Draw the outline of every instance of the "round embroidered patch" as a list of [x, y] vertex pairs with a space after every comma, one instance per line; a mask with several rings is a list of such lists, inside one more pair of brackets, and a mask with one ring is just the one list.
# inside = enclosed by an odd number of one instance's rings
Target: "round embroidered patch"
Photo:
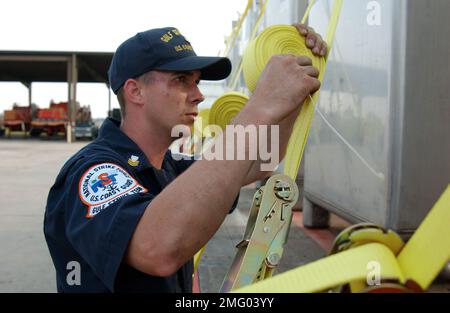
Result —
[[79, 182], [79, 195], [82, 202], [88, 206], [88, 212], [86, 217], [91, 218], [114, 203], [125, 197], [142, 192], [147, 192], [147, 189], [141, 185], [121, 167], [112, 163], [102, 163], [90, 167], [82, 176]]

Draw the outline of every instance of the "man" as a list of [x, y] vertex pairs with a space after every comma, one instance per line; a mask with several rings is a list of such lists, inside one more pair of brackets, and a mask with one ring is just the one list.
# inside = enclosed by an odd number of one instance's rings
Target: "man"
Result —
[[[57, 273], [57, 288], [59, 292], [192, 292], [192, 257], [216, 232], [232, 206], [242, 186], [266, 177], [271, 173], [261, 173], [259, 160], [222, 160], [176, 161], [167, 149], [176, 138], [171, 137], [171, 129], [178, 124], [192, 126], [197, 114], [197, 107], [204, 99], [197, 85], [200, 80], [218, 80], [226, 78], [232, 69], [228, 58], [196, 56], [189, 42], [175, 28], [169, 27], [140, 33], [124, 42], [116, 51], [109, 70], [110, 86], [118, 97], [123, 118], [121, 125], [112, 119], [107, 119], [102, 126], [97, 139], [79, 151], [66, 162], [49, 193], [44, 222], [44, 232]], [[318, 73], [307, 57], [277, 56], [272, 58], [260, 78], [257, 88], [246, 106], [234, 120], [234, 125], [280, 125], [280, 150], [283, 157], [293, 125], [304, 99], [319, 88]], [[302, 25], [296, 25], [315, 54], [324, 55], [327, 48], [321, 37], [312, 30]], [[215, 146], [227, 143], [225, 133]]]

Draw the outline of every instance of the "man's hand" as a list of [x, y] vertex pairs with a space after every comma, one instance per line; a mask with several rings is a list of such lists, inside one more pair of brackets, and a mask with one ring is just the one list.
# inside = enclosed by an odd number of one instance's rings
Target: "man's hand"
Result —
[[320, 88], [320, 81], [317, 79], [319, 72], [317, 68], [313, 67], [311, 59], [305, 56], [283, 55], [275, 55], [269, 61], [259, 79], [253, 95], [248, 104], [250, 107], [255, 102], [255, 109], [265, 116], [265, 121], [276, 125], [298, 108], [308, 96], [316, 91]]
[[320, 56], [324, 56], [328, 53], [328, 48], [326, 43], [319, 34], [316, 33], [313, 28], [307, 26], [303, 24], [293, 24], [297, 29], [302, 36], [305, 37], [305, 42], [307, 47], [311, 49], [314, 55]]

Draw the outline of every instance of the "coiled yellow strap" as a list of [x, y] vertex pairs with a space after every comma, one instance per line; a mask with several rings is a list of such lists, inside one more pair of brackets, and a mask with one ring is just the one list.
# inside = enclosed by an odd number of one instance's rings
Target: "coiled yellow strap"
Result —
[[216, 100], [212, 106], [209, 115], [209, 124], [214, 125], [218, 125], [223, 131], [227, 125], [229, 125], [234, 117], [236, 116], [248, 101], [248, 97], [242, 93], [234, 92], [228, 92], [223, 95]]
[[279, 54], [291, 54], [299, 56], [306, 56], [312, 59], [313, 65], [319, 69], [321, 73], [324, 67], [324, 59], [313, 55], [312, 51], [305, 44], [305, 39], [300, 36], [298, 31], [294, 26], [282, 25], [276, 25], [265, 29], [250, 43], [245, 51], [243, 59], [243, 72], [245, 81], [248, 88], [251, 92], [254, 92], [259, 77], [272, 56]]
[[[314, 66], [320, 70], [320, 81], [322, 81], [325, 69], [325, 59], [314, 55], [311, 51], [305, 44], [305, 39], [299, 36], [298, 30], [294, 26], [278, 25], [266, 29], [253, 41], [249, 45], [244, 55], [243, 62], [244, 66], [243, 73], [248, 89], [253, 92], [256, 87], [258, 79], [266, 65], [272, 56], [278, 54], [293, 54], [299, 56], [306, 56], [311, 58]], [[296, 121], [288, 146], [285, 159], [284, 173], [294, 179], [296, 178], [299, 168], [310, 126], [313, 117], [315, 105], [318, 97], [318, 91], [314, 97], [306, 100]]]

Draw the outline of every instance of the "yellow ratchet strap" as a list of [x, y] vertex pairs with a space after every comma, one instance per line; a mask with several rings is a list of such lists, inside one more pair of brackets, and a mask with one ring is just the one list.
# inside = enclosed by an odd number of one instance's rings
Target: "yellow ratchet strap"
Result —
[[403, 270], [405, 277], [414, 279], [424, 290], [427, 289], [439, 273], [450, 259], [450, 245], [449, 241], [450, 235], [450, 185], [443, 195], [438, 201], [432, 210], [427, 216], [410, 240], [400, 253], [397, 259], [400, 266]]
[[236, 290], [236, 292], [250, 293], [263, 292], [316, 292], [325, 291], [338, 286], [353, 282], [365, 282], [369, 273], [367, 266], [371, 261], [380, 263], [381, 276], [383, 281], [396, 281], [403, 285], [408, 285], [408, 282], [412, 282], [423, 290], [427, 289], [450, 258], [450, 246], [447, 241], [450, 236], [450, 185], [446, 190], [417, 230], [411, 239], [403, 248], [397, 257], [390, 247], [381, 243], [370, 243], [346, 250], [320, 260], [254, 284]]
[[[270, 58], [276, 54], [290, 54], [307, 56], [312, 59], [314, 66], [318, 68], [321, 74], [320, 79], [322, 81], [325, 68], [325, 59], [315, 56], [312, 52], [305, 44], [305, 38], [299, 35], [298, 31], [294, 26], [278, 25], [266, 29], [254, 39], [250, 43], [245, 51], [242, 63], [244, 77], [247, 87], [253, 92], [259, 77]], [[211, 108], [209, 115], [209, 124], [213, 125], [217, 125], [224, 129], [240, 111], [248, 100], [248, 97], [240, 93], [234, 92], [229, 92], [218, 98]], [[296, 162], [300, 163], [314, 110], [314, 105], [317, 100], [318, 92], [311, 104], [309, 98], [303, 106], [290, 140], [287, 157], [286, 155], [287, 162]], [[343, 0], [337, 0], [330, 23], [328, 34], [330, 39], [326, 42], [331, 46], [338, 20]], [[298, 170], [298, 166], [293, 166], [294, 170], [285, 171], [294, 181]], [[313, 6], [315, 1], [311, 1], [302, 22], [305, 22]], [[204, 248], [195, 255], [194, 262], [198, 265], [200, 257], [204, 250]], [[266, 5], [267, 1], [264, 4], [258, 21], [260, 21]], [[253, 38], [256, 33], [257, 27], [255, 27], [254, 32], [251, 37]], [[282, 246], [281, 242], [278, 245]]]
[[[294, 26], [276, 25], [266, 29], [253, 40], [249, 44], [244, 54], [243, 61], [243, 73], [247, 86], [252, 93], [255, 89], [259, 77], [272, 56], [278, 54], [292, 54], [300, 56], [308, 56], [312, 61], [313, 65], [320, 70], [319, 79], [322, 83], [326, 67], [326, 58], [315, 56], [309, 48], [305, 44], [305, 39], [298, 35], [298, 31]], [[306, 100], [296, 121], [288, 146], [285, 159], [284, 173], [293, 179], [295, 179], [297, 175], [306, 143], [316, 104], [320, 93], [316, 92], [313, 97]], [[329, 25], [326, 40], [328, 47], [332, 47], [333, 41], [337, 27], [343, 3], [343, 0], [335, 0]], [[302, 23], [306, 21], [315, 1], [311, 1], [307, 9], [304, 17]]]
[[206, 245], [200, 249], [195, 255], [193, 259], [194, 267], [194, 274], [197, 271], [201, 258], [206, 248]]
[[379, 262], [384, 274], [388, 277], [402, 281], [404, 280], [403, 276], [394, 255], [389, 248], [381, 244], [376, 243], [372, 243], [363, 246], [345, 251], [298, 268], [278, 275], [260, 282], [236, 290], [236, 292], [249, 293], [267, 293], [271, 292], [278, 293], [301, 293], [326, 291], [337, 286], [342, 285], [351, 281], [361, 280], [365, 280], [368, 273], [367, 266], [370, 262], [375, 261]]
[[[305, 101], [301, 109], [299, 116], [295, 122], [293, 131], [288, 144], [285, 160], [284, 173], [293, 179], [297, 177], [307, 140], [310, 128], [313, 118], [316, 104], [319, 98], [320, 90], [311, 97]], [[332, 47], [343, 4], [343, 0], [335, 0], [329, 24], [326, 40], [329, 50]], [[313, 63], [320, 71], [319, 79], [321, 83], [323, 80], [326, 68], [326, 58], [320, 58], [316, 56], [312, 56]], [[309, 15], [310, 9], [309, 7], [307, 12]], [[315, 4], [312, 1], [310, 5]], [[328, 51], [328, 57], [330, 51]]]

